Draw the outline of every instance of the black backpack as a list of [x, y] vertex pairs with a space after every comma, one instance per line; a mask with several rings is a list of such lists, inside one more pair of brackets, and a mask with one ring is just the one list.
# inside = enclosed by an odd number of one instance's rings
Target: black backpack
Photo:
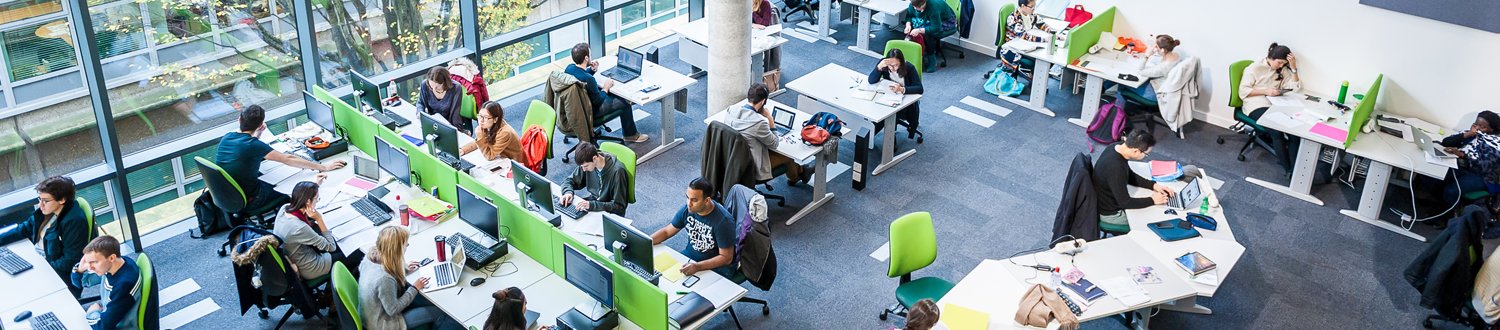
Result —
[[220, 208], [215, 205], [208, 191], [206, 190], [193, 202], [193, 207], [198, 223], [198, 233], [196, 236], [190, 231], [190, 237], [202, 239], [222, 231], [230, 229], [229, 216]]

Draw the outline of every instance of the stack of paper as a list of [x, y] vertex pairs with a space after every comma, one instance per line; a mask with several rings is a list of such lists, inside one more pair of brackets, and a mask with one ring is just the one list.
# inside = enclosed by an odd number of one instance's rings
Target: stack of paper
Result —
[[950, 303], [945, 303], [941, 308], [941, 313], [940, 320], [949, 330], [979, 330], [988, 329], [990, 315], [986, 313]]
[[1106, 279], [1098, 283], [1098, 287], [1117, 299], [1125, 306], [1133, 306], [1145, 303], [1150, 301], [1150, 296], [1146, 290], [1128, 276], [1121, 276]]

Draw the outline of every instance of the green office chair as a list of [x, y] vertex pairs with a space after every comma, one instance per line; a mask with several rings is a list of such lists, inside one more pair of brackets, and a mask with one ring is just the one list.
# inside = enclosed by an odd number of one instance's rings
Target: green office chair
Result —
[[136, 318], [138, 330], [156, 330], [160, 328], [159, 325], [160, 314], [159, 307], [159, 290], [158, 285], [155, 280], [156, 276], [152, 262], [146, 253], [141, 252], [136, 259], [136, 263], [139, 271], [139, 284], [142, 289], [136, 306], [137, 312]]
[[998, 46], [1003, 45], [1006, 41], [1007, 36], [1004, 32], [1008, 24], [1008, 19], [1012, 13], [1016, 10], [1016, 6], [1014, 2], [1008, 2], [1000, 7], [999, 12], [999, 19], [997, 31], [999, 31], [996, 44], [998, 52]]
[[636, 203], [635, 191], [637, 158], [636, 153], [631, 149], [621, 144], [613, 142], [604, 142], [599, 145], [599, 150], [614, 155], [619, 162], [625, 167], [628, 177], [627, 203]]
[[[551, 144], [555, 133], [557, 120], [557, 113], [551, 106], [540, 100], [532, 100], [527, 111], [521, 129], [521, 134], [525, 135], [525, 130], [534, 125], [540, 126], [543, 130], [547, 145], [547, 150], [546, 159], [550, 160], [553, 157]], [[547, 162], [543, 159], [541, 169], [538, 174], [543, 175], [547, 174]]]
[[95, 223], [95, 217], [93, 209], [88, 201], [82, 197], [76, 197], [75, 200], [77, 211], [83, 212], [88, 226], [87, 239], [92, 240], [98, 236], [98, 229]]
[[457, 95], [460, 96], [460, 116], [467, 119], [472, 120], [476, 119], [477, 104], [473, 96], [468, 94], [465, 88], [460, 85], [455, 85], [457, 88]]
[[1113, 224], [1101, 221], [1099, 221], [1098, 226], [1101, 232], [1100, 236], [1101, 238], [1109, 236], [1119, 236], [1128, 234], [1131, 230], [1130, 226], [1127, 224]]
[[265, 215], [275, 213], [277, 207], [285, 203], [285, 201], [257, 201], [260, 205], [251, 206], [249, 198], [240, 184], [231, 176], [215, 163], [200, 156], [195, 156], [194, 160], [198, 163], [199, 170], [214, 204], [232, 217], [231, 223], [243, 223], [247, 217], [256, 217], [256, 224], [264, 228], [270, 228], [271, 224]]
[[906, 61], [911, 63], [915, 68], [919, 76], [925, 75], [922, 71], [923, 65], [922, 47], [921, 45], [911, 41], [897, 39], [887, 41], [883, 54], [889, 54], [891, 49], [900, 49], [905, 57]]
[[890, 313], [905, 317], [907, 309], [921, 299], [939, 300], [956, 285], [952, 282], [936, 277], [925, 277], [913, 280], [910, 273], [926, 267], [933, 263], [937, 255], [937, 243], [931, 215], [927, 212], [918, 212], [905, 215], [892, 222], [889, 228], [889, 247], [890, 251], [888, 277], [900, 277], [900, 284], [896, 290], [896, 297], [899, 304], [887, 308], [879, 316], [880, 320], [886, 320]]
[[1243, 78], [1244, 71], [1254, 61], [1248, 60], [1243, 60], [1232, 63], [1229, 68], [1230, 80], [1230, 99], [1228, 105], [1234, 109], [1234, 116], [1237, 123], [1229, 128], [1240, 132], [1221, 135], [1215, 140], [1219, 144], [1225, 144], [1225, 137], [1243, 134], [1247, 135], [1248, 139], [1237, 155], [1237, 160], [1242, 161], [1246, 159], [1245, 154], [1254, 146], [1259, 146], [1275, 157], [1281, 152], [1272, 147], [1263, 139], [1273, 133], [1258, 124], [1256, 120], [1248, 115], [1243, 108], [1243, 100], [1239, 93], [1239, 88]]
[[362, 319], [360, 313], [358, 285], [357, 280], [342, 262], [336, 262], [331, 275], [332, 283], [335, 294], [331, 295], [334, 300], [332, 306], [341, 330], [362, 330]]

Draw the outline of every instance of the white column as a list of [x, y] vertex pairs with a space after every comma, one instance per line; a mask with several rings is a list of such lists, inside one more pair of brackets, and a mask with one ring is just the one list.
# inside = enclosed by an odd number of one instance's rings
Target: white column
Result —
[[751, 9], [749, 0], [705, 0], [705, 19], [709, 20], [708, 66], [707, 70], [708, 90], [707, 114], [711, 116], [743, 100], [752, 78], [750, 74], [750, 21]]

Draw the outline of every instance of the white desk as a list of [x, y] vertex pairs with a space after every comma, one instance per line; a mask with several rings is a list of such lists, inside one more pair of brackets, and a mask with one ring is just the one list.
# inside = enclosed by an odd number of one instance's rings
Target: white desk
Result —
[[[1092, 122], [1100, 107], [1103, 90], [1103, 82], [1107, 80], [1131, 88], [1137, 88], [1146, 83], [1146, 77], [1140, 77], [1138, 68], [1145, 59], [1135, 57], [1127, 53], [1105, 49], [1096, 54], [1085, 54], [1078, 59], [1080, 64], [1087, 62], [1087, 65], [1080, 65], [1068, 64], [1068, 68], [1086, 75], [1084, 98], [1079, 118], [1068, 120], [1073, 123], [1082, 127], [1086, 127]], [[1141, 78], [1134, 81], [1129, 81], [1118, 78], [1120, 74], [1130, 74]]]
[[[1304, 113], [1305, 109], [1312, 107], [1327, 107], [1326, 98], [1320, 98], [1320, 102], [1312, 102], [1298, 96], [1303, 106], [1271, 106], [1257, 122], [1260, 126], [1299, 137], [1301, 141], [1293, 166], [1293, 171], [1290, 184], [1286, 186], [1247, 176], [1246, 181], [1317, 205], [1323, 205], [1323, 201], [1309, 194], [1322, 147], [1326, 146], [1343, 150], [1345, 143], [1312, 133], [1310, 129], [1315, 125], [1311, 122], [1318, 120]], [[1350, 122], [1353, 111], [1349, 111], [1324, 124], [1346, 130], [1350, 127]], [[1271, 118], [1281, 114], [1295, 119], [1288, 121]]]
[[[25, 304], [48, 296], [60, 292], [72, 300], [72, 294], [67, 288], [65, 282], [54, 273], [50, 265], [42, 255], [36, 251], [35, 246], [28, 240], [22, 239], [4, 246], [32, 265], [32, 268], [16, 275], [0, 272], [0, 287], [6, 291], [6, 299], [0, 299], [0, 310], [9, 310]], [[70, 305], [76, 307], [80, 306], [75, 300]]]
[[[1434, 164], [1426, 161], [1425, 151], [1418, 144], [1377, 131], [1372, 133], [1360, 133], [1347, 151], [1351, 154], [1371, 160], [1361, 192], [1358, 208], [1354, 210], [1340, 210], [1341, 214], [1414, 239], [1425, 242], [1425, 238], [1395, 224], [1381, 220], [1379, 218], [1390, 179], [1394, 168], [1399, 168], [1441, 180], [1446, 177], [1449, 169], [1457, 167], [1455, 161], [1449, 160], [1445, 163], [1453, 163], [1452, 168], [1446, 164]], [[1434, 138], [1439, 140], [1443, 137], [1434, 133], [1427, 133]]]
[[858, 15], [856, 39], [856, 45], [847, 47], [857, 53], [878, 58], [884, 58], [881, 52], [871, 51], [869, 47], [870, 32], [872, 21], [872, 12], [879, 12], [887, 15], [899, 17], [909, 6], [909, 2], [901, 0], [849, 0], [844, 3], [852, 4], [858, 8]]
[[[1159, 205], [1125, 211], [1131, 228], [1130, 233], [1124, 236], [1134, 240], [1154, 258], [1169, 268], [1157, 270], [1158, 276], [1176, 276], [1188, 282], [1197, 292], [1197, 296], [1213, 297], [1245, 252], [1245, 247], [1238, 243], [1233, 233], [1232, 226], [1208, 180], [1200, 178], [1198, 184], [1209, 200], [1209, 215], [1219, 222], [1216, 230], [1199, 229], [1201, 237], [1171, 242], [1162, 241], [1149, 227], [1150, 223], [1183, 217], [1189, 212], [1198, 212], [1197, 208], [1179, 209], [1176, 215], [1164, 213], [1170, 207]], [[1190, 252], [1199, 252], [1216, 263], [1216, 273], [1219, 281], [1217, 285], [1210, 285], [1192, 281], [1189, 273], [1174, 265], [1175, 258]], [[1196, 304], [1196, 296], [1163, 305], [1163, 309], [1202, 314], [1210, 314], [1211, 310]], [[1152, 194], [1151, 190], [1131, 186], [1131, 195], [1135, 197], [1146, 197]], [[1131, 162], [1132, 168], [1138, 174], [1150, 172], [1146, 162]], [[1180, 181], [1161, 183], [1180, 192], [1188, 183]]]
[[[834, 194], [827, 191], [827, 173], [826, 169], [829, 159], [822, 151], [822, 147], [816, 147], [803, 143], [798, 128], [794, 126], [792, 131], [780, 138], [774, 152], [792, 159], [799, 164], [805, 163], [810, 159], [816, 157], [814, 178], [812, 180], [814, 189], [813, 193], [814, 199], [786, 221], [786, 225], [791, 225], [834, 198]], [[772, 100], [767, 99], [767, 106], [790, 111], [794, 114], [794, 123], [800, 124], [811, 118], [811, 114]], [[722, 111], [704, 120], [705, 124], [713, 122], [724, 122], [731, 111]], [[747, 101], [742, 101], [732, 106], [731, 110], [745, 105]], [[846, 126], [841, 133], [848, 134], [850, 129]]]
[[[872, 101], [850, 97], [851, 89], [867, 86], [868, 75], [846, 68], [837, 64], [830, 63], [787, 84], [787, 88], [799, 93], [797, 106], [803, 111], [811, 113], [826, 111], [836, 114], [847, 123], [868, 127], [874, 132], [874, 124], [883, 121], [886, 129], [883, 135], [881, 163], [870, 173], [878, 175], [915, 154], [915, 149], [908, 150], [899, 155], [895, 154], [895, 137], [897, 133], [896, 115], [898, 111], [916, 102], [921, 98], [921, 94], [909, 94], [904, 96], [901, 102], [894, 107]], [[881, 81], [880, 89], [894, 82]], [[870, 124], [860, 123], [853, 118], [861, 118]]]
[[[1178, 267], [1161, 261], [1134, 240], [1120, 236], [1087, 243], [1089, 249], [1073, 258], [1049, 251], [1044, 251], [1009, 259], [1020, 265], [1044, 264], [1066, 268], [1070, 264], [1084, 272], [1089, 279], [1095, 283], [1118, 276], [1129, 276], [1123, 271], [1130, 267], [1147, 266], [1156, 270], [1162, 283], [1140, 285], [1149, 293], [1149, 302], [1134, 306], [1125, 306], [1116, 299], [1108, 296], [1096, 300], [1079, 318], [1080, 323], [1134, 310], [1137, 315], [1136, 328], [1143, 329], [1149, 328], [1150, 307], [1172, 303], [1179, 300], [1196, 298], [1197, 290], [1182, 277], [1167, 275], [1171, 267]], [[1025, 286], [1034, 283], [1045, 283], [1050, 281], [1050, 274], [1027, 267], [1012, 265], [1007, 260], [1000, 268], [1007, 270], [1015, 281]], [[1019, 301], [1019, 296], [995, 296], [997, 300]], [[1001, 317], [1014, 315], [1014, 307], [1009, 314], [1002, 314]]]
[[[708, 46], [712, 38], [709, 33], [710, 26], [708, 20], [699, 19], [673, 28], [673, 32], [677, 33], [680, 37], [678, 41], [679, 58], [693, 67], [695, 77], [701, 76], [708, 66]], [[783, 27], [778, 24], [761, 29], [751, 28], [751, 63], [764, 63], [767, 59], [765, 53], [772, 50], [778, 49], [789, 40], [780, 35]], [[766, 69], [764, 65], [751, 65], [752, 73], [752, 82], [760, 82], [763, 74]]]
[[[1049, 87], [1050, 72], [1053, 65], [1061, 65], [1066, 66], [1068, 62], [1067, 57], [1068, 51], [1067, 47], [1058, 47], [1049, 54], [1044, 42], [1040, 43], [1017, 39], [1005, 42], [1002, 47], [1016, 51], [1026, 57], [1033, 58], [1033, 73], [1030, 99], [1025, 101], [1005, 95], [999, 95], [1000, 99], [1019, 105], [1048, 116], [1055, 116], [1054, 112], [1046, 108], [1045, 103]], [[1028, 45], [1043, 45], [1028, 51], [1020, 51], [1024, 49], [1029, 49]], [[1065, 25], [1056, 25], [1050, 20], [1048, 26], [1067, 26]]]
[[[1037, 329], [1014, 322], [1014, 316], [1018, 308], [1019, 299], [1032, 284], [1010, 279], [1010, 275], [1006, 269], [1010, 265], [1008, 261], [986, 259], [969, 272], [942, 298], [937, 302], [940, 309], [944, 308], [948, 303], [988, 314], [989, 318], [988, 329]], [[1058, 329], [1060, 324], [1054, 322], [1048, 325], [1048, 329]], [[939, 324], [946, 330], [945, 324]]]
[[[687, 113], [687, 87], [698, 81], [652, 62], [645, 61], [639, 78], [625, 84], [617, 84], [608, 92], [628, 101], [632, 104], [639, 106], [658, 101], [662, 101], [661, 122], [661, 145], [639, 157], [637, 163], [643, 163], [682, 143], [683, 139], [674, 137], [675, 116], [672, 110]], [[598, 59], [598, 72], [603, 72], [616, 65], [617, 57], [612, 55]], [[659, 86], [657, 90], [644, 93], [638, 90], [653, 85]], [[610, 79], [601, 75], [596, 75], [596, 79], [601, 80]]]
[[[85, 313], [78, 301], [72, 295], [66, 288], [25, 302], [0, 312], [0, 324], [6, 329], [30, 329], [30, 319], [18, 323], [14, 321], [15, 317], [29, 310], [32, 314], [31, 318], [36, 318], [49, 312], [54, 314], [66, 329], [81, 330], [92, 329], [85, 317]], [[6, 288], [14, 288], [12, 285]], [[10, 300], [20, 300], [18, 299], [6, 299]]]

